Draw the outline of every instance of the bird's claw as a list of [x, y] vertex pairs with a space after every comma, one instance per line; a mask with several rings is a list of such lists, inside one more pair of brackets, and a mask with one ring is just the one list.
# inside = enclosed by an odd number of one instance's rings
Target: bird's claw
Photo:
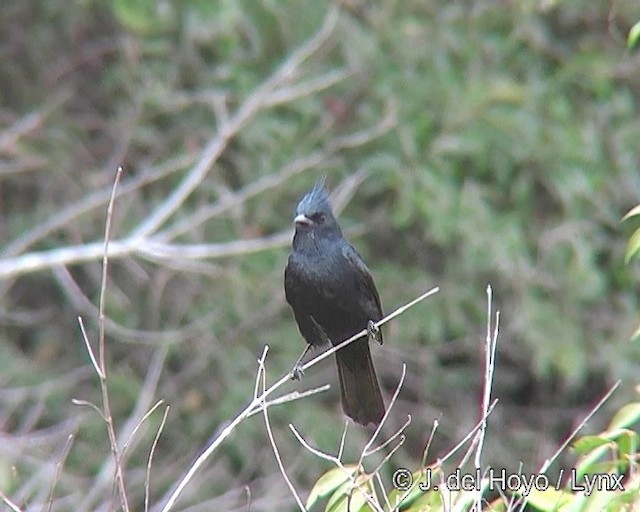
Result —
[[300, 380], [304, 373], [304, 371], [301, 365], [297, 364], [292, 368], [290, 375], [292, 380]]
[[367, 326], [368, 339], [370, 340], [374, 340], [381, 345], [382, 345], [382, 338], [380, 334], [380, 328], [376, 326], [376, 324], [371, 320], [369, 320]]

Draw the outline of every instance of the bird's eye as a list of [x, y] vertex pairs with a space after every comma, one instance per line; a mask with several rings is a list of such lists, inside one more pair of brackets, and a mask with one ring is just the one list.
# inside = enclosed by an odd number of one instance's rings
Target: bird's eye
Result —
[[324, 214], [322, 213], [316, 213], [311, 216], [311, 220], [316, 224], [322, 224], [325, 220], [326, 218]]

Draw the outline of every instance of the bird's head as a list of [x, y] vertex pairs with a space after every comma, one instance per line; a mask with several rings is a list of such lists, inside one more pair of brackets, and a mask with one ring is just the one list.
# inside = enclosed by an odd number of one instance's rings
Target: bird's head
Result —
[[328, 192], [325, 186], [324, 178], [317, 181], [313, 189], [306, 194], [297, 206], [294, 221], [296, 234], [307, 234], [314, 237], [321, 235], [338, 236], [342, 235], [340, 228], [333, 214], [331, 206], [328, 197]]

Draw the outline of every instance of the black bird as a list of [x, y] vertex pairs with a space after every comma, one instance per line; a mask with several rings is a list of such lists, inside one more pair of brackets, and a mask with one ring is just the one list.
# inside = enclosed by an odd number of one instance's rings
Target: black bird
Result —
[[[307, 349], [321, 345], [329, 341], [335, 346], [364, 329], [368, 329], [370, 337], [375, 337], [382, 344], [381, 332], [372, 325], [383, 317], [380, 299], [370, 272], [360, 255], [344, 237], [332, 211], [324, 181], [320, 179], [298, 204], [294, 220], [295, 228], [291, 254], [286, 265], [284, 282], [286, 298], [292, 309], [301, 334], [309, 345]], [[385, 412], [384, 404], [372, 360], [367, 337], [362, 337], [336, 352], [336, 358], [343, 410], [345, 414], [360, 424], [379, 424]], [[294, 378], [297, 373], [297, 365], [294, 369]]]

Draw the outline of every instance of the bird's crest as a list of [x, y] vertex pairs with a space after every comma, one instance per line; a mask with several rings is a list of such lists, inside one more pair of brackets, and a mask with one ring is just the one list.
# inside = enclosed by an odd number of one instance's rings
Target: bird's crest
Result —
[[329, 193], [325, 185], [326, 179], [324, 176], [315, 182], [314, 186], [303, 198], [299, 203], [297, 209], [297, 213], [302, 213], [306, 214], [318, 212], [320, 211], [331, 212], [331, 206], [328, 197]]

